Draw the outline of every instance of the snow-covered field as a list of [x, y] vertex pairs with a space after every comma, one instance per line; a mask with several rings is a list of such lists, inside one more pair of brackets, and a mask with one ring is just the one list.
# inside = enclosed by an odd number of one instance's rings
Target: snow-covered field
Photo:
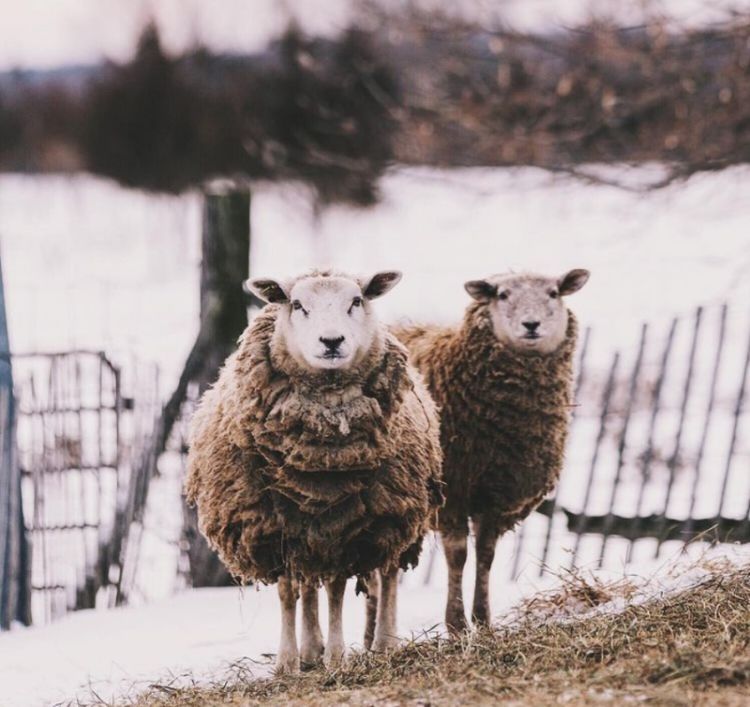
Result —
[[[304, 190], [291, 186], [259, 186], [253, 191], [251, 272], [256, 275], [284, 276], [326, 262], [357, 271], [397, 267], [406, 273], [403, 282], [377, 305], [386, 319], [457, 321], [467, 301], [463, 281], [508, 268], [561, 272], [569, 267], [588, 267], [593, 273], [589, 284], [569, 301], [583, 326], [593, 328], [586, 361], [591, 373], [567, 458], [579, 472], [563, 479], [562, 497], [572, 509], [581, 503], [582, 474], [587, 471], [598, 422], [594, 417], [611, 351], [620, 349], [622, 376], [633, 367], [641, 321], [649, 321], [650, 380], [672, 316], [680, 317], [665, 399], [670, 410], [655, 442], [668, 455], [677, 420], [693, 308], [707, 306], [683, 449], [693, 455], [699, 442], [715, 345], [718, 302], [729, 301], [728, 336], [719, 387], [725, 412], [734, 404], [750, 321], [750, 201], [743, 197], [749, 170], [740, 169], [700, 177], [657, 193], [640, 194], [553, 177], [536, 169], [514, 170], [399, 170], [383, 179], [383, 203], [369, 211], [335, 207], [316, 215]], [[160, 364], [163, 395], [171, 390], [196, 332], [201, 208], [199, 194], [158, 198], [92, 178], [0, 177], [0, 243], [13, 351], [102, 348], [125, 359], [124, 352]], [[149, 522], [156, 535], [145, 534], [142, 561], [149, 568], [146, 580], [137, 583], [145, 601], [169, 594], [173, 587], [178, 521], [159, 510]], [[714, 513], [732, 422], [726, 415], [710, 428], [697, 511], [706, 517]], [[633, 514], [638, 480], [627, 461], [616, 510]], [[747, 476], [736, 463], [731, 477], [740, 485], [729, 489], [730, 513], [739, 517], [747, 495]], [[174, 470], [157, 481], [152, 490], [160, 510], [180, 493]], [[606, 480], [617, 471], [616, 444], [612, 443], [601, 454]], [[650, 514], [662, 502], [663, 478], [655, 475], [656, 491], [648, 495], [643, 511]], [[602, 484], [591, 498], [593, 512], [606, 512], [610, 485]], [[643, 438], [649, 417], [645, 409], [634, 415], [630, 439]], [[685, 513], [692, 485], [685, 479], [672, 502]], [[543, 519], [536, 519], [537, 535], [546, 533]], [[740, 436], [741, 452], [748, 454], [747, 442]]]
[[[383, 202], [369, 212], [334, 206], [318, 215], [301, 187], [261, 185], [253, 188], [251, 272], [279, 276], [327, 263], [356, 271], [402, 268], [405, 281], [378, 305], [385, 318], [456, 322], [466, 302], [463, 281], [510, 268], [560, 272], [573, 266], [590, 268], [591, 282], [570, 302], [583, 325], [593, 330], [588, 361], [600, 379], [614, 349], [622, 351], [621, 371], [632, 369], [641, 322], [649, 321], [651, 341], [661, 342], [673, 316], [681, 316], [677, 344], [684, 368], [692, 313], [698, 305], [707, 306], [704, 326], [715, 332], [719, 303], [729, 302], [729, 332], [721, 404], [730, 409], [750, 321], [750, 202], [746, 194], [750, 171], [739, 167], [647, 195], [585, 184], [535, 170], [398, 170], [383, 179]], [[201, 196], [156, 197], [91, 178], [0, 176], [0, 247], [13, 352], [81, 348], [105, 349], [124, 362], [130, 355], [160, 365], [163, 395], [172, 388], [197, 329]], [[179, 466], [165, 457], [161, 477], [152, 485], [132, 608], [81, 612], [47, 625], [0, 634], [0, 707], [27, 707], [76, 698], [109, 700], [159, 680], [213, 680], [244, 658], [258, 676], [267, 674], [280, 630], [274, 588], [174, 591], [180, 526]], [[224, 0], [221, 14], [207, 0], [112, 0], [104, 13], [98, 0], [31, 0], [20, 5], [1, 0], [0, 68], [42, 68], [130, 57], [143, 24], [153, 17], [169, 51], [181, 51], [199, 42], [217, 51], [257, 51], [295, 16], [310, 33], [335, 33], [349, 21], [354, 3], [339, 1]], [[644, 5], [693, 26], [721, 19], [727, 6], [750, 10], [748, 1], [664, 0], [652, 3], [613, 3], [608, 0], [507, 0], [500, 19], [493, 3], [462, 2], [462, 14], [538, 32], [576, 24], [591, 15], [610, 15], [625, 23], [639, 22]], [[405, 578], [400, 597], [400, 632], [415, 637], [439, 625], [444, 602], [445, 568], [440, 551], [427, 581], [427, 563]], [[509, 535], [501, 542], [492, 580], [493, 607], [500, 614], [534, 591], [555, 586], [558, 578], [538, 579], [539, 556], [534, 546], [520, 558], [520, 582], [507, 582], [515, 539]], [[712, 426], [707, 441], [697, 511], [712, 514], [731, 430], [726, 416]], [[696, 357], [701, 378], [690, 404], [684, 446], [693, 454], [699, 441], [715, 341], [708, 335]], [[746, 469], [750, 453], [746, 412], [729, 483], [726, 514], [742, 516], [750, 489]], [[656, 543], [646, 541], [624, 572], [655, 580], [660, 591], [672, 591], [700, 575], [701, 569], [676, 579], [651, 559]], [[596, 424], [583, 407], [569, 455], [570, 464], [585, 470]], [[350, 587], [346, 612], [347, 641], [354, 647], [362, 640], [363, 606]], [[628, 461], [616, 510], [632, 514], [637, 479], [628, 473]], [[560, 491], [565, 504], [580, 503], [580, 478], [570, 475]], [[684, 513], [689, 502], [690, 479], [676, 488], [670, 512]], [[682, 369], [675, 367], [667, 395], [673, 409], [678, 407]], [[601, 486], [591, 497], [592, 512], [606, 512], [610, 487]], [[548, 560], [553, 567], [567, 560], [571, 549], [567, 541], [557, 544]], [[527, 528], [527, 541], [544, 536], [547, 520], [535, 516]], [[616, 474], [615, 446], [602, 455], [606, 480]], [[582, 556], [596, 559], [599, 539], [584, 539]], [[634, 416], [632, 435], [643, 436], [647, 415]], [[676, 413], [672, 413], [658, 440], [673, 438]], [[642, 511], [658, 510], [663, 497], [650, 494]], [[624, 556], [627, 544], [615, 538], [609, 549]], [[470, 565], [464, 582], [467, 592], [472, 585]], [[629, 175], [635, 183], [650, 170]]]
[[[332, 264], [358, 272], [396, 266], [404, 271], [404, 281], [378, 305], [384, 318], [457, 322], [467, 301], [463, 281], [510, 268], [560, 272], [573, 266], [592, 270], [590, 284], [570, 301], [583, 326], [592, 326], [603, 355], [613, 348], [635, 348], [641, 321], [664, 326], [672, 315], [688, 314], [697, 306], [728, 300], [739, 307], [750, 301], [750, 202], [745, 195], [750, 170], [737, 168], [718, 175], [695, 176], [690, 182], [651, 194], [632, 193], [605, 186], [590, 186], [533, 169], [440, 171], [416, 169], [395, 171], [383, 180], [383, 203], [369, 211], [334, 206], [317, 217], [304, 191], [296, 187], [258, 186], [253, 197], [251, 271], [255, 275], [284, 276], [319, 264]], [[0, 181], [0, 240], [12, 347], [16, 351], [90, 347], [129, 351], [161, 365], [165, 392], [173, 385], [197, 329], [200, 196], [158, 197], [121, 189], [109, 182], [86, 177], [73, 178], [1, 176]]]
[[[687, 323], [696, 305], [708, 305], [706, 326], [714, 327], [718, 302], [729, 301], [731, 332], [746, 332], [750, 313], [750, 202], [744, 194], [750, 171], [742, 169], [698, 177], [659, 193], [639, 194], [585, 184], [530, 170], [400, 170], [383, 179], [383, 202], [370, 212], [334, 207], [317, 216], [304, 191], [294, 186], [258, 186], [253, 193], [251, 272], [281, 276], [326, 262], [359, 272], [395, 266], [405, 272], [404, 282], [378, 305], [386, 319], [457, 321], [467, 301], [463, 281], [508, 268], [561, 272], [570, 267], [589, 267], [593, 279], [570, 303], [583, 325], [593, 328], [590, 365], [601, 371], [614, 348], [622, 350], [624, 371], [633, 364], [641, 322], [647, 320], [659, 341], [674, 314]], [[154, 197], [87, 177], [71, 179], [2, 176], [0, 180], [0, 246], [13, 351], [88, 347], [135, 355], [162, 367], [163, 394], [171, 389], [197, 329], [200, 196]], [[244, 656], [260, 660], [259, 675], [267, 669], [261, 654], [275, 651], [278, 625], [272, 590], [226, 590], [189, 592], [171, 596], [177, 562], [179, 480], [174, 465], [152, 486], [134, 607], [110, 612], [84, 612], [49, 625], [0, 636], [0, 705], [31, 705], [73, 696], [89, 680], [101, 696], [125, 692], [133, 683], [188, 671], [199, 679]], [[407, 636], [439, 624], [444, 592], [444, 569], [439, 552], [427, 587], [420, 570], [403, 585], [400, 629]], [[493, 604], [499, 613], [539, 586], [537, 555], [524, 556], [521, 583], [506, 582], [514, 543], [510, 537], [502, 541], [493, 577]], [[361, 601], [350, 598], [347, 639], [354, 644], [361, 639]], [[702, 501], [716, 485], [723, 447], [709, 451], [708, 485], [700, 489]], [[728, 342], [728, 358], [735, 373], [746, 343], [745, 335]], [[740, 480], [730, 502], [744, 503], [747, 480], [738, 464], [733, 474]], [[705, 350], [697, 352], [701, 371], [710, 365], [715, 340], [706, 336]], [[627, 572], [650, 573], [649, 547]], [[692, 406], [699, 422], [706, 397], [703, 382]], [[693, 449], [701, 429], [691, 422], [686, 445]], [[606, 494], [591, 499], [597, 511], [606, 510]], [[552, 561], [564, 559], [571, 548], [559, 546]], [[725, 444], [728, 431], [723, 424], [713, 431]], [[678, 345], [684, 350], [690, 335], [686, 326]], [[633, 493], [626, 490], [621, 500], [628, 509]], [[543, 518], [529, 532], [544, 533]], [[597, 430], [583, 426], [580, 435], [590, 437]], [[680, 402], [675, 384], [670, 405]]]

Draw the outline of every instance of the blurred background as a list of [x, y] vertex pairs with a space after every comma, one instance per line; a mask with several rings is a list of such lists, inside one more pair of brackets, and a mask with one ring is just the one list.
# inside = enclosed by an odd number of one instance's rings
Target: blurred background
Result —
[[[747, 385], [750, 348], [750, 3], [680, 1], [611, 3], [604, 0], [405, 1], [207, 0], [30, 0], [20, 5], [3, 2], [0, 29], [0, 445], [0, 627], [48, 624], [75, 610], [152, 604], [193, 588], [232, 583], [196, 532], [195, 520], [181, 499], [186, 427], [196, 397], [211, 381], [256, 307], [239, 286], [249, 274], [284, 277], [326, 263], [357, 273], [399, 267], [405, 279], [378, 307], [383, 319], [457, 323], [468, 301], [462, 282], [509, 269], [561, 273], [574, 266], [591, 269], [591, 282], [569, 302], [582, 324], [572, 433], [560, 489], [522, 527], [502, 540], [493, 576], [495, 593], [573, 566], [634, 568], [675, 551], [750, 540], [750, 420]], [[442, 596], [444, 572], [437, 539], [432, 539], [418, 571], [403, 581]]]

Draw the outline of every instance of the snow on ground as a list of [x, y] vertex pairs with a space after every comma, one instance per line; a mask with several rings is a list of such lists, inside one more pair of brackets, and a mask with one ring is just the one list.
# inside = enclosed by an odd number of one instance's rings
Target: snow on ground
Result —
[[[257, 676], [267, 675], [273, 663], [263, 655], [276, 653], [280, 627], [275, 587], [190, 590], [141, 607], [73, 613], [51, 624], [0, 635], [0, 704], [4, 707], [30, 707], [60, 700], [90, 696], [90, 688], [105, 701], [146, 685], [151, 681], [179, 675], [186, 679], [216, 679], [232, 663], [247, 657], [258, 662]], [[446, 571], [441, 552], [436, 554], [429, 584], [424, 585], [427, 562], [405, 576], [399, 596], [399, 631], [403, 637], [416, 637], [439, 627], [445, 599]], [[348, 587], [345, 612], [346, 643], [353, 647], [361, 646], [364, 629], [364, 598], [355, 596], [353, 580]], [[502, 611], [536, 588], [536, 582], [503, 587], [493, 595], [496, 611]], [[321, 623], [326, 627], [327, 613], [323, 592], [321, 596]], [[472, 564], [468, 563], [465, 588], [470, 591]]]
[[[517, 610], [510, 611], [500, 621], [504, 624], [510, 624], [520, 616], [538, 615], [539, 619], [569, 621], [583, 620], [598, 615], [614, 615], [620, 613], [627, 607], [661, 599], [694, 588], [710, 577], [747, 565], [750, 560], [750, 547], [737, 545], [703, 550], [694, 546], [662, 559], [634, 564], [618, 571], [598, 569], [580, 569], [573, 573], [558, 575], [558, 582], [550, 588], [535, 592], [533, 601], [521, 603]], [[600, 589], [603, 596], [611, 598], [593, 606], [589, 595], [585, 600], [576, 589], [585, 585]], [[555, 597], [558, 601], [545, 603], [545, 597]]]
[[[49, 625], [0, 635], [0, 703], [5, 707], [33, 707], [76, 698], [108, 702], [119, 696], [133, 695], [155, 681], [176, 684], [219, 680], [237, 661], [245, 660], [255, 678], [270, 675], [280, 628], [278, 604], [274, 587], [191, 590], [143, 607], [77, 612]], [[640, 602], [693, 586], [707, 575], [718, 554], [710, 551], [698, 559], [691, 555], [630, 567], [625, 571], [584, 571], [582, 576], [590, 582], [610, 583], [624, 578], [635, 585], [629, 602]], [[405, 577], [399, 593], [399, 632], [403, 638], [415, 638], [443, 630], [440, 624], [445, 598], [445, 568], [441, 553], [437, 555], [432, 580], [425, 586], [423, 566]], [[496, 614], [504, 614], [522, 599], [542, 590], [553, 591], [571, 580], [565, 576], [548, 578], [543, 582], [527, 579], [512, 585], [501, 585], [493, 575], [493, 607]], [[355, 596], [353, 582], [349, 583], [345, 605], [345, 638], [352, 650], [361, 647], [364, 624], [364, 599]], [[568, 604], [560, 618], [583, 617], [588, 611], [614, 613], [625, 607], [625, 599], [619, 597], [594, 609]], [[723, 550], [719, 554], [728, 563], [746, 563], [750, 558], [748, 550]], [[470, 597], [472, 563], [468, 563], [464, 592]], [[321, 593], [321, 622], [325, 628], [327, 617], [324, 593]]]

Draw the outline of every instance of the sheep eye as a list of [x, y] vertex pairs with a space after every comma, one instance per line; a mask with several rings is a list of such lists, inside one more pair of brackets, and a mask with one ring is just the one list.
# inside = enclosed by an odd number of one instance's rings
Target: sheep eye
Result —
[[295, 310], [299, 310], [303, 309], [303, 308], [300, 301], [295, 299], [292, 303], [292, 309]]
[[353, 298], [351, 305], [348, 311], [351, 313], [352, 309], [356, 307], [361, 307], [363, 303], [363, 301], [361, 297], [358, 296]]
[[499, 293], [498, 298], [498, 299], [503, 301], [507, 300], [509, 296], [509, 292], [507, 290]]
[[551, 290], [549, 293], [550, 298], [554, 299], [558, 298], [559, 294], [558, 291], [554, 290]]

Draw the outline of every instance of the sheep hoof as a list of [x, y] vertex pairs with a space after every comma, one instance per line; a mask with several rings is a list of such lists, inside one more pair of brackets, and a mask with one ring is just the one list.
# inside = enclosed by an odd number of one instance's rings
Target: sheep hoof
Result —
[[459, 610], [461, 611], [450, 612], [446, 615], [445, 624], [450, 634], [455, 637], [459, 636], [467, 630], [467, 624], [463, 609]]
[[323, 658], [324, 646], [322, 640], [310, 642], [309, 644], [303, 644], [301, 648], [300, 655], [301, 666], [303, 670], [311, 669], [321, 664]]
[[390, 636], [380, 636], [376, 637], [372, 644], [371, 650], [374, 652], [385, 652], [393, 649], [397, 647], [399, 642], [398, 637], [388, 635]]
[[489, 619], [489, 611], [484, 610], [473, 612], [472, 617], [472, 622], [475, 629], [486, 629], [491, 627], [491, 622]]
[[332, 646], [330, 645], [326, 647], [324, 655], [324, 663], [327, 668], [332, 670], [339, 667], [343, 663], [345, 652], [344, 646]]
[[300, 662], [299, 655], [295, 652], [280, 652], [277, 657], [275, 669], [275, 673], [277, 676], [284, 675], [290, 675], [299, 673], [300, 669]]

